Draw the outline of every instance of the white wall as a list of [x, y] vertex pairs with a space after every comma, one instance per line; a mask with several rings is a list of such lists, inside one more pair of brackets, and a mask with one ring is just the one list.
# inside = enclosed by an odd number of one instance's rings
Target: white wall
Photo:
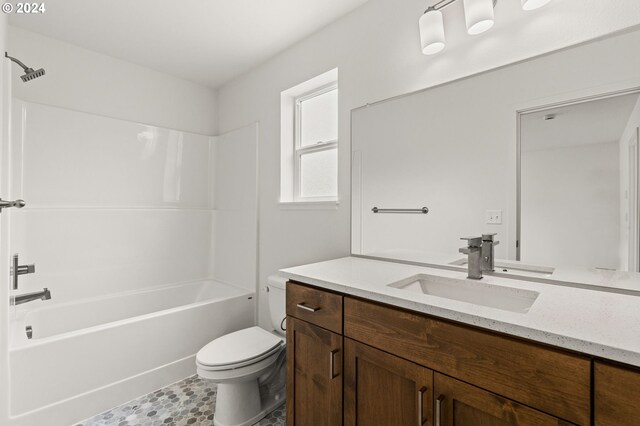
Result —
[[[555, 0], [543, 9], [528, 13], [521, 10], [517, 1], [500, 1], [496, 10], [496, 27], [481, 37], [466, 36], [461, 1], [444, 11], [449, 45], [439, 56], [427, 57], [420, 53], [418, 20], [425, 7], [425, 3], [390, 0], [370, 0], [367, 4], [246, 74], [219, 89], [219, 128], [222, 132], [256, 121], [260, 121], [260, 264], [259, 279], [264, 284], [267, 275], [280, 268], [347, 255], [349, 251], [350, 110], [364, 104], [420, 89], [572, 45], [640, 24], [640, 3], [635, 0], [616, 1], [616, 8], [597, 0]], [[339, 193], [341, 204], [337, 210], [285, 210], [278, 205], [279, 190], [280, 92], [337, 66], [340, 75], [339, 124]], [[262, 296], [260, 315], [261, 323], [267, 325], [268, 318]]]
[[522, 150], [521, 164], [522, 196], [521, 260], [527, 263], [545, 265], [566, 265], [615, 269], [619, 268], [619, 195], [620, 175], [619, 146], [617, 141], [613, 142], [546, 149]]
[[216, 94], [213, 89], [73, 45], [14, 27], [9, 27], [8, 52], [33, 68], [44, 67], [47, 75], [25, 84], [17, 76], [13, 80], [13, 96], [26, 101], [51, 105], [162, 127], [210, 135], [217, 134]]

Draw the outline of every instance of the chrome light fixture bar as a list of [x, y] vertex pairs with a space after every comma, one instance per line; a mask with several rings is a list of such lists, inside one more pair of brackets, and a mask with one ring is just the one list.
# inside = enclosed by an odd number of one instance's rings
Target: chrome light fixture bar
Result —
[[[422, 50], [423, 54], [428, 55], [432, 55], [441, 51], [445, 48], [446, 42], [442, 9], [443, 9], [459, 0], [442, 0], [430, 6], [429, 6], [419, 20], [419, 24]], [[466, 27], [467, 31], [470, 35], [478, 35], [490, 29], [494, 24], [494, 9], [498, 0], [463, 0]], [[523, 10], [533, 10], [543, 6], [552, 0], [520, 0]]]

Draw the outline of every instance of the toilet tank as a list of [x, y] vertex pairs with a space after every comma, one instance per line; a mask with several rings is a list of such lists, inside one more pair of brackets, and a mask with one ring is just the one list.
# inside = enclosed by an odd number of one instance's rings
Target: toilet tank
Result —
[[287, 279], [278, 275], [271, 275], [267, 278], [268, 306], [273, 330], [284, 337], [285, 333], [285, 327], [284, 320], [286, 316], [286, 309], [285, 305], [286, 301], [285, 292], [285, 284]]

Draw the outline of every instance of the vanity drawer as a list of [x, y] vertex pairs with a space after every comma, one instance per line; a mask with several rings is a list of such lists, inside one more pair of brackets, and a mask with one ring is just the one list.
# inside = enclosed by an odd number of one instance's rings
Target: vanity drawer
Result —
[[337, 294], [289, 281], [286, 287], [286, 314], [340, 334], [342, 334], [342, 323], [343, 297]]
[[588, 358], [517, 339], [399, 309], [347, 297], [344, 302], [344, 332], [345, 336], [399, 356], [445, 374], [576, 424], [585, 425], [590, 423], [591, 402], [590, 398], [591, 362]]

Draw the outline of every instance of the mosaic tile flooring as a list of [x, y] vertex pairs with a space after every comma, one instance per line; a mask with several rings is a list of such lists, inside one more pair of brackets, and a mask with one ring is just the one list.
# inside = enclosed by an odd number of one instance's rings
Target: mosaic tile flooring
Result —
[[[216, 393], [216, 385], [201, 379], [197, 376], [193, 376], [186, 379], [117, 407], [77, 424], [76, 426], [160, 426], [213, 425], [214, 408]], [[259, 426], [285, 426], [285, 407], [284, 404], [255, 425]]]

